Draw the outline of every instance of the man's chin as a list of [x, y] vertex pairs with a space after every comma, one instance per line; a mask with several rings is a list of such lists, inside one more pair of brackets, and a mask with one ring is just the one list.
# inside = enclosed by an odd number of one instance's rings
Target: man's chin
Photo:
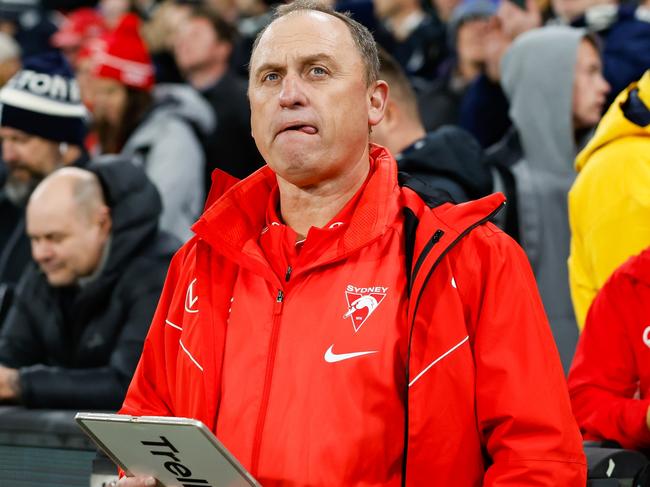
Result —
[[16, 206], [22, 207], [26, 205], [30, 196], [40, 181], [40, 180], [31, 179], [27, 181], [14, 178], [9, 176], [4, 186], [4, 192], [7, 198]]

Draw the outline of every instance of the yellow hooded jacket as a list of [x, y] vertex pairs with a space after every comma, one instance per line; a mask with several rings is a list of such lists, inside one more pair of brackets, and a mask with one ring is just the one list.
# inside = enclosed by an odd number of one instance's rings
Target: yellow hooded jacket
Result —
[[637, 88], [639, 97], [646, 107], [650, 107], [650, 69], [644, 75], [638, 83], [633, 83], [617, 97], [601, 121], [593, 138], [576, 158], [576, 169], [579, 174], [569, 194], [569, 217], [572, 236], [570, 254], [568, 262], [571, 293], [579, 328], [583, 328], [587, 312], [596, 294], [614, 270], [631, 256], [637, 254], [650, 245], [650, 125], [641, 126], [626, 118], [622, 105], [628, 100], [630, 92]]

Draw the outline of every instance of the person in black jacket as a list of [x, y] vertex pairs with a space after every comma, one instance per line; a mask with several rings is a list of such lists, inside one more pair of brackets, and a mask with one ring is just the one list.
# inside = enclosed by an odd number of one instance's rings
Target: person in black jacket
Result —
[[86, 111], [79, 94], [79, 88], [71, 69], [61, 54], [53, 52], [26, 59], [22, 67], [0, 91], [0, 137], [2, 141], [2, 163], [6, 173], [0, 186], [0, 329], [16, 285], [31, 260], [28, 241], [25, 232], [25, 206], [32, 191], [42, 179], [60, 167], [71, 165], [82, 167], [88, 163], [88, 155], [82, 143], [86, 134]]
[[453, 126], [443, 126], [433, 132], [427, 133], [420, 117], [415, 93], [399, 64], [385, 51], [380, 50], [380, 78], [388, 82], [390, 89], [390, 95], [383, 120], [372, 130], [372, 141], [388, 148], [395, 157], [400, 172], [408, 174], [409, 180], [407, 185], [421, 194], [431, 194], [442, 191], [457, 203], [482, 197], [492, 192], [492, 177], [489, 169], [483, 162], [483, 152], [479, 144], [468, 132]]
[[32, 194], [27, 211], [27, 229], [38, 270], [34, 266], [22, 278], [0, 339], [0, 402], [17, 402], [32, 408], [117, 409], [121, 403], [138, 361], [146, 334], [154, 312], [172, 254], [180, 245], [180, 241], [158, 229], [161, 201], [156, 189], [141, 169], [124, 159], [107, 156], [92, 163], [87, 169], [64, 168], [47, 177]]
[[251, 135], [250, 118], [250, 110], [247, 95], [247, 82], [236, 75], [229, 65], [235, 39], [235, 30], [226, 21], [204, 6], [195, 6], [191, 11], [189, 17], [177, 31], [174, 44], [174, 53], [176, 62], [188, 83], [199, 92], [211, 106], [216, 115], [217, 122], [215, 131], [206, 138], [206, 163], [205, 170], [206, 194], [209, 190], [210, 175], [216, 167], [241, 180], [265, 164]]

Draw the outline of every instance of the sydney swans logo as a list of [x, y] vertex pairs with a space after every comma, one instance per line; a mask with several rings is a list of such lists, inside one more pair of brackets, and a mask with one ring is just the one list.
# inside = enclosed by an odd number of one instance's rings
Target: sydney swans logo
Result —
[[359, 330], [376, 309], [386, 296], [388, 288], [379, 286], [371, 287], [357, 287], [352, 285], [348, 285], [345, 293], [348, 306], [347, 312], [343, 315], [343, 319], [350, 318], [352, 322], [355, 332]]

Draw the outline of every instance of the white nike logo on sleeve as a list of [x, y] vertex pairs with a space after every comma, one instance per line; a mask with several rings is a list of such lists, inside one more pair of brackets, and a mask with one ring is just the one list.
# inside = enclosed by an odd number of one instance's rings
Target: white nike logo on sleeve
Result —
[[367, 351], [337, 354], [333, 352], [333, 345], [331, 345], [325, 353], [324, 358], [326, 362], [330, 363], [334, 363], [357, 357], [358, 357], [370, 354], [377, 353], [377, 350], [371, 351]]

